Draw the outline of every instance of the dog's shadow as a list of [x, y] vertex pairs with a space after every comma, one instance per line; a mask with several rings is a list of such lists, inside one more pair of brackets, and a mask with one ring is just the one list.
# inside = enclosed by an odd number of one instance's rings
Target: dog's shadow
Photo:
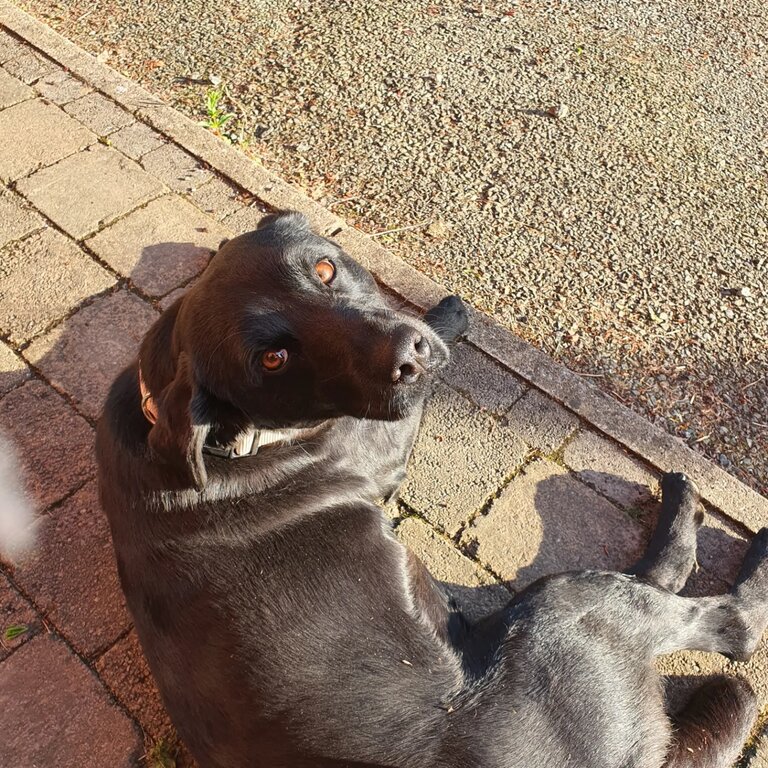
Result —
[[[641, 557], [657, 521], [659, 502], [651, 498], [629, 512], [623, 511], [595, 492], [594, 488], [608, 483], [641, 490], [642, 486], [612, 474], [590, 471], [579, 474], [589, 480], [589, 486], [581, 484], [574, 475], [558, 474], [544, 478], [536, 483], [531, 501], [523, 494], [501, 494], [499, 508], [490, 510], [500, 541], [480, 544], [465, 535], [465, 553], [475, 557], [500, 583], [481, 587], [442, 581], [447, 590], [473, 619], [494, 608], [500, 607], [539, 578], [568, 571], [589, 569], [623, 571]], [[706, 512], [704, 522], [698, 532], [697, 566], [683, 591], [682, 595], [701, 596], [725, 591], [736, 576], [747, 547], [747, 541], [738, 529], [722, 519]], [[505, 496], [519, 504], [503, 504]], [[486, 562], [481, 555], [486, 551], [490, 553]], [[485, 530], [486, 540], [494, 538]]]

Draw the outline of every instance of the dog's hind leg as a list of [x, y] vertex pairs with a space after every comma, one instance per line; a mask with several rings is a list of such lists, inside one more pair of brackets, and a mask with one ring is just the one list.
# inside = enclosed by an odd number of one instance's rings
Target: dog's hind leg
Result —
[[697, 688], [685, 707], [673, 720], [675, 731], [664, 768], [731, 768], [741, 752], [757, 714], [757, 699], [749, 684], [744, 679], [719, 676]]
[[468, 327], [468, 314], [463, 302], [458, 296], [448, 296], [441, 300], [437, 305], [426, 312], [423, 319], [435, 332], [443, 342], [449, 344], [454, 342], [465, 333]]
[[662, 479], [662, 504], [658, 522], [644, 556], [627, 573], [637, 575], [673, 592], [678, 592], [683, 588], [696, 562], [696, 545], [697, 531], [703, 520], [703, 513], [699, 506], [698, 494], [694, 484], [682, 473], [666, 473]]
[[753, 539], [743, 562], [739, 576], [729, 594], [715, 597], [691, 598], [680, 597], [667, 591], [647, 592], [641, 603], [645, 617], [651, 621], [647, 626], [655, 655], [686, 649], [721, 653], [737, 660], [748, 660], [759, 643], [768, 623], [768, 528], [762, 528]]

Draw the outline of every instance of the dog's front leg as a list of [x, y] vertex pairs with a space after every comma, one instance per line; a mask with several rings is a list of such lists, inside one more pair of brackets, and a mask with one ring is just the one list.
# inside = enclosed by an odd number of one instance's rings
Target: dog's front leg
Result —
[[426, 323], [432, 328], [442, 341], [449, 344], [454, 342], [467, 331], [469, 320], [468, 312], [462, 300], [457, 296], [453, 295], [443, 299], [434, 307], [427, 311], [423, 318]]

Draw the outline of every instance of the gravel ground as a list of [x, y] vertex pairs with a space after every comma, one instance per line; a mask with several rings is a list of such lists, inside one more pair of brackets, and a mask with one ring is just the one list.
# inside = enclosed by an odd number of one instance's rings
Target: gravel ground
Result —
[[20, 0], [20, 5], [190, 115], [202, 119], [206, 85], [188, 79], [224, 78], [250, 149], [268, 165], [421, 269], [566, 365], [595, 380], [623, 402], [684, 439], [764, 494], [768, 494], [768, 8], [762, 0], [632, 0], [468, 2], [248, 0], [162, 0], [83, 1]]

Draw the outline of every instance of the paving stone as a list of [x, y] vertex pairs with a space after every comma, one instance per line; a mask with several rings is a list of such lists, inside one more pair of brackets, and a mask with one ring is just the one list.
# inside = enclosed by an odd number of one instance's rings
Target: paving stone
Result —
[[269, 212], [266, 207], [257, 202], [253, 202], [231, 215], [227, 216], [224, 220], [225, 225], [238, 235], [255, 230], [260, 222]]
[[401, 498], [424, 517], [451, 536], [455, 535], [464, 523], [477, 513], [511, 473], [523, 463], [527, 448], [514, 432], [498, 424], [496, 420], [474, 407], [463, 397], [443, 385], [438, 385], [427, 409], [408, 469], [408, 478], [402, 489]]
[[187, 292], [190, 288], [194, 286], [199, 278], [196, 278], [182, 287], [175, 290], [163, 297], [159, 302], [159, 306], [162, 312], [166, 311], [171, 306], [175, 303], [175, 301]]
[[51, 768], [133, 768], [142, 754], [140, 737], [131, 721], [112, 703], [99, 681], [62, 642], [49, 635], [40, 635], [15, 652], [1, 665], [0, 684], [0, 765], [7, 766]]
[[182, 198], [174, 195], [161, 198], [138, 210], [99, 233], [88, 242], [89, 247], [101, 258], [122, 274], [130, 278], [135, 285], [151, 296], [160, 296], [172, 290], [201, 272], [222, 240], [231, 236], [229, 231]]
[[509, 591], [487, 574], [483, 569], [460, 553], [451, 543], [424, 522], [415, 518], [406, 518], [396, 528], [397, 537], [423, 562], [434, 578], [442, 582], [448, 592], [456, 601], [461, 610], [471, 621], [475, 621], [504, 606], [511, 598]]
[[161, 700], [135, 631], [131, 630], [126, 637], [120, 640], [99, 659], [95, 665], [99, 675], [113, 694], [140, 723], [145, 733], [147, 748], [161, 740], [172, 752], [176, 752], [176, 768], [193, 765], [191, 758], [179, 739]]
[[0, 28], [0, 64], [3, 64], [12, 59], [18, 58], [30, 52], [31, 49], [4, 30]]
[[112, 101], [99, 93], [92, 92], [68, 103], [64, 108], [66, 112], [78, 120], [99, 136], [106, 136], [135, 122], [135, 118]]
[[25, 100], [34, 96], [34, 91], [28, 86], [18, 79], [13, 77], [0, 68], [0, 110]]
[[136, 163], [114, 150], [97, 145], [88, 150], [65, 159], [53, 166], [40, 171], [19, 183], [18, 188], [27, 197], [47, 216], [75, 238], [80, 239], [104, 225], [164, 192], [165, 187], [142, 170]]
[[755, 532], [763, 526], [768, 518], [768, 500], [722, 469], [703, 455], [693, 450], [680, 439], [651, 424], [646, 418], [625, 407], [593, 384], [554, 361], [544, 352], [532, 346], [495, 324], [491, 319], [476, 313], [468, 335], [469, 340], [486, 350], [501, 362], [524, 377], [534, 381], [604, 434], [614, 439], [662, 471], [684, 471], [697, 483], [706, 501]]
[[39, 228], [44, 227], [44, 222], [25, 202], [22, 198], [4, 187], [0, 186], [0, 249], [10, 241], [19, 239]]
[[11, 348], [4, 343], [0, 342], [0, 395], [3, 395], [12, 389], [18, 386], [30, 378], [31, 372], [28, 366], [15, 354]]
[[698, 682], [703, 682], [702, 678], [713, 675], [720, 674], [739, 676], [746, 678], [757, 694], [762, 707], [768, 698], [768, 642], [765, 636], [760, 645], [749, 662], [731, 662], [720, 654], [689, 651], [673, 653], [656, 659], [655, 666], [662, 674], [673, 678], [673, 688], [670, 692], [670, 698], [673, 709], [678, 708], [684, 701]]
[[136, 121], [110, 135], [110, 141], [115, 148], [137, 161], [147, 153], [166, 143], [164, 137], [143, 123]]
[[570, 475], [561, 467], [547, 460], [538, 460], [532, 464], [506, 488], [492, 504], [488, 513], [476, 519], [462, 537], [462, 544], [480, 561], [516, 589], [522, 588], [541, 576], [569, 570], [591, 568], [622, 570], [642, 555], [645, 535], [642, 528], [614, 506]]
[[94, 475], [93, 454], [93, 430], [50, 386], [38, 380], [32, 380], [15, 389], [0, 400], [0, 428], [17, 448], [22, 478], [28, 493], [41, 510], [62, 498], [72, 490]]
[[41, 519], [37, 531], [37, 543], [34, 551], [20, 559], [12, 570], [15, 581], [81, 654], [91, 657], [110, 645], [129, 627], [131, 623], [119, 583], [107, 520], [99, 506], [96, 481], [91, 481], [60, 506]]
[[68, 393], [82, 412], [95, 420], [100, 414], [104, 400], [115, 377], [137, 354], [141, 340], [146, 332], [159, 315], [149, 304], [125, 290], [102, 297], [80, 310], [46, 335], [34, 341], [23, 353], [26, 359], [36, 366], [54, 386]]
[[[30, 640], [39, 632], [40, 626], [39, 617], [31, 605], [22, 597], [18, 593], [3, 574], [0, 574], [0, 662], [6, 658], [16, 649]], [[17, 634], [14, 630], [23, 630]], [[0, 667], [0, 676], [2, 676], [2, 667]], [[13, 635], [6, 634], [11, 630]]]
[[695, 688], [709, 676], [728, 673], [728, 660], [719, 654], [694, 651], [685, 651], [658, 657], [655, 661], [656, 670], [665, 678], [665, 692], [669, 711], [676, 712], [680, 710]]
[[218, 176], [214, 176], [211, 180], [199, 187], [190, 194], [190, 199], [205, 212], [220, 221], [226, 217], [243, 208], [248, 196], [236, 187], [226, 182]]
[[563, 455], [565, 464], [575, 471], [579, 478], [626, 510], [637, 510], [641, 511], [654, 501], [660, 492], [656, 475], [621, 449], [618, 445], [590, 431], [584, 431], [568, 444]]
[[0, 136], [18, 136], [18, 141], [0, 141], [0, 180], [6, 182], [20, 178], [41, 167], [49, 165], [91, 144], [97, 137], [54, 105], [36, 99], [23, 102], [0, 112]]
[[732, 584], [739, 572], [743, 558], [746, 553], [748, 542], [741, 529], [717, 513], [705, 513], [704, 520], [697, 536], [697, 556], [698, 564], [707, 572], [711, 573], [726, 584]]
[[525, 441], [544, 455], [549, 455], [556, 451], [563, 443], [579, 426], [579, 419], [573, 414], [539, 391], [531, 389], [507, 413], [507, 424]]
[[50, 73], [59, 69], [56, 64], [35, 52], [32, 52], [11, 60], [4, 64], [6, 70], [12, 75], [27, 84], [31, 84]]
[[144, 155], [141, 161], [143, 166], [147, 171], [160, 179], [172, 189], [178, 192], [191, 192], [209, 180], [212, 176], [211, 172], [203, 168], [197, 159], [174, 144], [164, 144], [164, 145]]
[[20, 241], [16, 241], [0, 251], [0, 332], [8, 334], [12, 342], [18, 343], [29, 339], [69, 312], [83, 300], [106, 289], [114, 283], [114, 278], [72, 242], [52, 229], [45, 229]]
[[60, 106], [91, 92], [92, 88], [63, 70], [57, 70], [41, 78], [35, 85], [37, 92], [46, 99]]
[[503, 413], [525, 393], [525, 389], [513, 375], [480, 351], [468, 344], [459, 344], [451, 350], [451, 361], [443, 377], [447, 384], [465, 394], [476, 404], [499, 415]]

